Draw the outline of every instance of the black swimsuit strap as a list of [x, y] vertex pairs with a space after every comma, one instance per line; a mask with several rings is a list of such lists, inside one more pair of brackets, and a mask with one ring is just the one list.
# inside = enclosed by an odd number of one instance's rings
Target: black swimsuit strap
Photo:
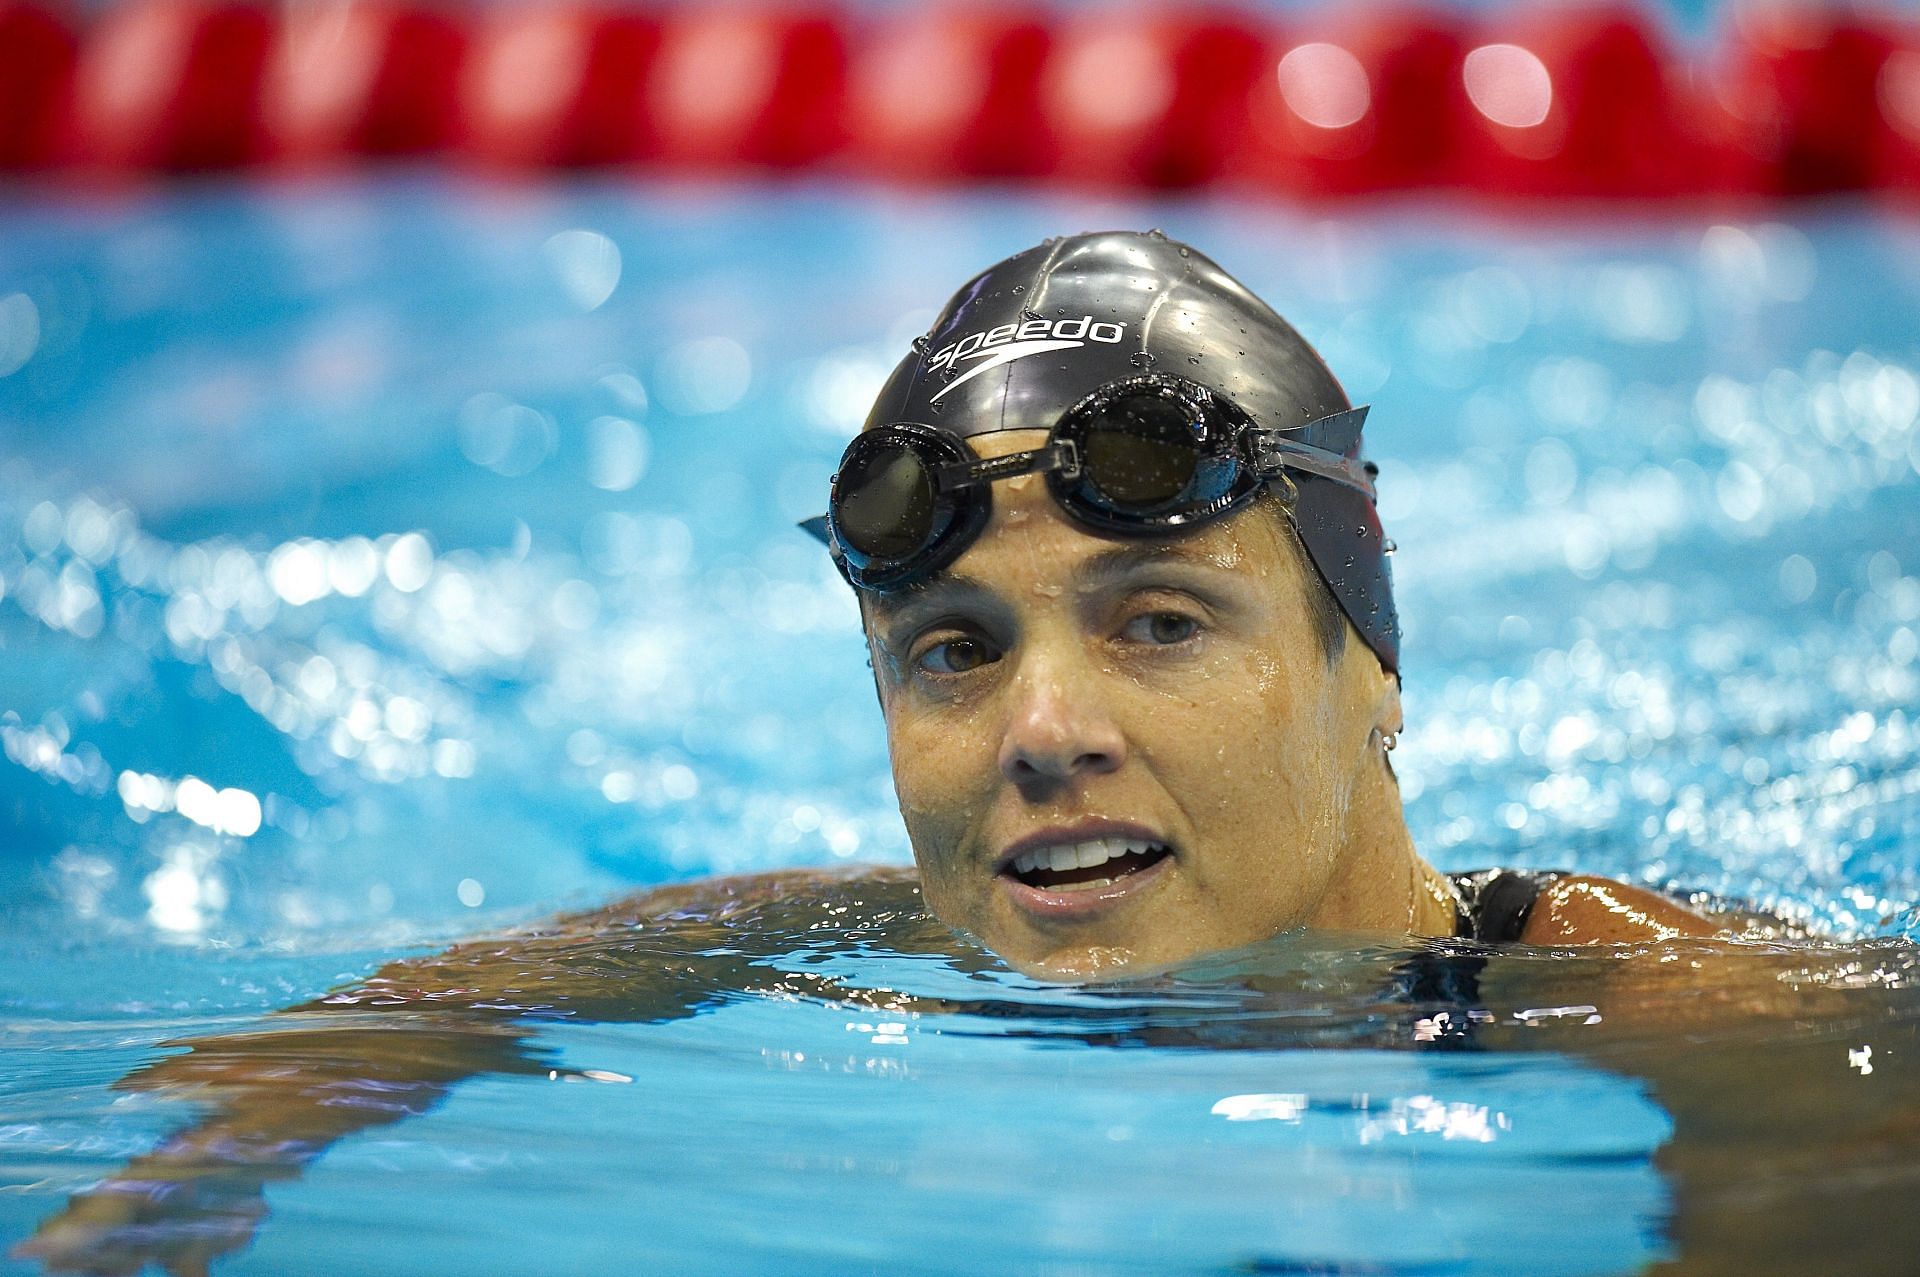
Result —
[[[1396, 999], [1412, 1007], [1415, 1040], [1430, 1049], [1477, 1050], [1475, 1025], [1483, 1017], [1479, 980], [1489, 954], [1480, 946], [1517, 943], [1540, 893], [1563, 875], [1559, 873], [1494, 869], [1449, 875], [1457, 898], [1455, 934], [1451, 937], [1429, 941], [1394, 968], [1400, 984]], [[1394, 1032], [1405, 1033], [1404, 1025]]]
[[1519, 941], [1532, 909], [1540, 894], [1564, 875], [1558, 872], [1493, 869], [1449, 875], [1460, 902], [1455, 933], [1457, 938], [1477, 940], [1484, 943], [1505, 944]]

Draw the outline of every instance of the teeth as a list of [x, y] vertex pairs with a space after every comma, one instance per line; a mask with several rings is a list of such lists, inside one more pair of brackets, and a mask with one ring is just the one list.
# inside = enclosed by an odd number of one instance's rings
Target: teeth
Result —
[[1151, 851], [1158, 844], [1142, 839], [1109, 838], [1088, 840], [1078, 843], [1037, 848], [1021, 854], [1011, 865], [1015, 874], [1027, 874], [1043, 868], [1055, 872], [1096, 867], [1120, 856]]

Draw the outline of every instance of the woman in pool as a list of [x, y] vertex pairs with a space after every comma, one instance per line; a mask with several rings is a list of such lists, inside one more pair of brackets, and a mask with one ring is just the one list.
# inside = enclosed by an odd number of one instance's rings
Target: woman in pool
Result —
[[1206, 257], [1157, 233], [1100, 233], [1053, 240], [998, 264], [968, 283], [893, 373], [836, 475], [829, 516], [813, 524], [859, 592], [898, 792], [929, 908], [1023, 970], [1068, 976], [1177, 961], [1305, 926], [1555, 944], [1713, 934], [1711, 922], [1645, 890], [1586, 876], [1440, 875], [1412, 847], [1389, 757], [1401, 724], [1398, 629], [1370, 468], [1359, 459], [1362, 421], [1323, 362], [1289, 325]]
[[840, 467], [820, 531], [860, 598], [900, 801], [920, 873], [782, 874], [673, 887], [517, 935], [392, 964], [361, 985], [273, 1017], [264, 1030], [196, 1041], [123, 1082], [137, 1089], [185, 1089], [216, 1102], [209, 1116], [71, 1203], [18, 1251], [65, 1270], [129, 1273], [150, 1260], [187, 1272], [244, 1243], [264, 1213], [263, 1185], [292, 1175], [337, 1138], [424, 1111], [460, 1079], [487, 1072], [552, 1074], [527, 1024], [551, 1017], [638, 1021], [687, 1015], [741, 990], [835, 997], [889, 1011], [940, 1008], [780, 969], [763, 958], [791, 949], [827, 914], [877, 930], [895, 950], [952, 950], [955, 941], [920, 905], [1027, 973], [1075, 979], [1149, 970], [1300, 929], [1552, 944], [1713, 936], [1715, 923], [1660, 896], [1606, 879], [1493, 871], [1449, 877], [1428, 866], [1410, 842], [1389, 757], [1400, 724], [1398, 628], [1356, 410], [1316, 354], [1288, 325], [1205, 257], [1157, 234], [1106, 233], [1049, 241], [973, 279], [896, 370]]

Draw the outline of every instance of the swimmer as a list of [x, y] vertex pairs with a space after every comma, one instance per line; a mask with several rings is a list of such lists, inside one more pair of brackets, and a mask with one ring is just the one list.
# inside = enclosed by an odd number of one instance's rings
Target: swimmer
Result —
[[[16, 1251], [57, 1271], [132, 1272], [149, 1261], [188, 1273], [245, 1244], [265, 1213], [264, 1186], [292, 1177], [336, 1140], [426, 1111], [462, 1079], [488, 1073], [555, 1075], [536, 1040], [542, 1020], [656, 1021], [689, 1015], [745, 992], [821, 998], [892, 1013], [950, 1008], [777, 963], [829, 916], [882, 937], [893, 951], [956, 954], [962, 966], [996, 955], [1026, 974], [1068, 980], [1136, 975], [1306, 928], [1404, 944], [1417, 937], [1537, 945], [1691, 941], [1722, 934], [1721, 922], [1637, 887], [1594, 877], [1495, 870], [1447, 876], [1419, 856], [1403, 818], [1391, 754], [1402, 727], [1399, 630], [1361, 430], [1365, 417], [1296, 331], [1210, 260], [1158, 234], [1107, 233], [1053, 240], [993, 267], [967, 284], [895, 371], [839, 467], [818, 532], [858, 596], [915, 872], [783, 873], [672, 887], [517, 933], [390, 964], [363, 982], [269, 1017], [258, 1029], [195, 1040], [122, 1080], [122, 1088], [190, 1095], [209, 1104], [207, 1116], [71, 1202]], [[1697, 970], [1657, 964], [1620, 985], [1662, 1012], [1706, 1006], [1672, 996]], [[1782, 998], [1783, 983], [1763, 971], [1743, 1009]], [[1729, 1086], [1768, 1064], [1728, 1069]]]
[[1205, 256], [1160, 234], [1102, 233], [1053, 240], [1001, 262], [967, 283], [893, 373], [837, 470], [828, 514], [811, 525], [858, 592], [903, 815], [931, 911], [1025, 971], [1071, 978], [1171, 963], [1304, 927], [1549, 944], [1713, 935], [1715, 923], [1648, 890], [1581, 874], [1440, 874], [1417, 853], [1406, 827], [1390, 755], [1402, 727], [1399, 627], [1361, 430], [1366, 417], [1296, 330]]

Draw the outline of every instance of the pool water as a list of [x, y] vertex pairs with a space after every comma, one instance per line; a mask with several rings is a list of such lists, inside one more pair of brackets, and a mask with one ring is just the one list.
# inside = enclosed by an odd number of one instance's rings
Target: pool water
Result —
[[[1895, 1273], [1912, 1253], [1920, 910], [1920, 226], [1840, 203], [1772, 222], [1754, 216], [1499, 222], [1420, 202], [1333, 217], [1226, 200], [1131, 203], [1033, 195], [607, 184], [515, 188], [389, 176], [287, 188], [212, 185], [92, 203], [14, 196], [0, 206], [0, 1194], [0, 1237], [10, 1242], [203, 1111], [174, 1094], [109, 1088], [176, 1039], [236, 1031], [408, 955], [660, 884], [759, 869], [907, 862], [852, 599], [794, 520], [819, 512], [827, 475], [883, 373], [970, 271], [1052, 232], [1154, 224], [1209, 251], [1291, 317], [1365, 402], [1405, 623], [1407, 729], [1396, 758], [1416, 842], [1440, 867], [1569, 867], [1762, 906], [1828, 939], [1683, 947], [1631, 977], [1617, 954], [1496, 956], [1481, 977], [1474, 1051], [1442, 1050], [1378, 938], [1292, 937], [1173, 976], [1105, 990], [1054, 989], [1012, 974], [961, 937], [929, 937], [900, 888], [858, 890], [800, 921], [749, 913], [704, 938], [668, 1011], [637, 996], [546, 1019], [413, 1120], [352, 1136], [265, 1193], [272, 1215], [219, 1272], [1120, 1272], [1621, 1273], [1674, 1258], [1743, 1272], [1817, 1261]], [[669, 964], [583, 937], [564, 961]]]

